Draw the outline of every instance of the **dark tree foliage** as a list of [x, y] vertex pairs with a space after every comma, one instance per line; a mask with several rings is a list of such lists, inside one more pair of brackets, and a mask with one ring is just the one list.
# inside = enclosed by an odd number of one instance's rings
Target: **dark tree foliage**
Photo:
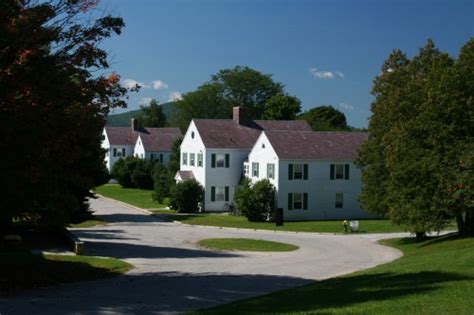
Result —
[[224, 69], [212, 76], [210, 81], [201, 86], [195, 91], [184, 94], [182, 100], [176, 101], [176, 111], [173, 116], [173, 125], [180, 127], [183, 131], [187, 128], [192, 118], [231, 118], [232, 114], [232, 107], [237, 106], [241, 106], [247, 109], [247, 114], [249, 119], [261, 119], [266, 109], [268, 101], [274, 96], [284, 94], [283, 85], [273, 81], [271, 75], [262, 73], [248, 67], [237, 66], [231, 69]]
[[114, 165], [111, 172], [112, 178], [116, 179], [123, 188], [128, 188], [153, 189], [153, 178], [152, 176], [155, 162], [151, 161], [146, 161], [140, 158], [129, 156], [124, 159], [120, 158]]
[[170, 200], [171, 199], [170, 207], [178, 212], [185, 213], [193, 213], [199, 211], [198, 206], [199, 202], [201, 202], [204, 190], [200, 183], [193, 179], [177, 183], [171, 190]]
[[153, 169], [153, 173], [152, 173], [154, 184], [154, 190], [153, 199], [159, 203], [163, 203], [165, 197], [169, 196], [170, 190], [168, 175], [168, 171], [164, 165], [160, 163], [156, 163]]
[[375, 99], [372, 108], [372, 115], [369, 125], [369, 140], [362, 148], [358, 163], [363, 171], [363, 189], [360, 199], [364, 208], [372, 212], [387, 216], [395, 223], [403, 226], [420, 236], [428, 231], [441, 229], [455, 217], [461, 234], [474, 234], [473, 211], [474, 207], [472, 195], [474, 146], [473, 142], [474, 120], [473, 91], [472, 83], [474, 79], [474, 40], [471, 39], [462, 49], [458, 60], [454, 60], [447, 54], [439, 51], [431, 40], [411, 60], [398, 50], [394, 51], [382, 67], [382, 72], [374, 81], [373, 92]]
[[275, 189], [268, 179], [263, 179], [253, 184], [252, 185], [248, 179], [245, 179], [242, 184], [236, 192], [235, 197], [237, 207], [248, 220], [254, 222], [261, 222], [271, 220], [273, 219], [276, 205], [276, 193]]
[[79, 211], [86, 209], [85, 199], [92, 188], [104, 182], [104, 151], [101, 147], [101, 134], [104, 123], [104, 116], [112, 107], [125, 106], [123, 98], [128, 91], [119, 85], [120, 77], [113, 72], [110, 76], [100, 75], [108, 66], [107, 53], [98, 47], [102, 40], [120, 32], [124, 24], [122, 19], [107, 15], [94, 19], [88, 14], [95, 1], [88, 0], [58, 1], [1, 0], [0, 5], [0, 132], [1, 168], [0, 185], [3, 189], [0, 204], [0, 230], [5, 231], [11, 223], [13, 218], [21, 218], [52, 226], [63, 226]]
[[165, 127], [167, 123], [165, 114], [163, 112], [162, 108], [156, 100], [153, 98], [147, 106], [143, 105], [140, 106], [141, 110], [141, 114], [138, 119], [139, 123], [142, 127]]
[[302, 113], [298, 118], [299, 119], [306, 120], [311, 127], [315, 131], [344, 131], [349, 130], [346, 119], [344, 113], [336, 109], [332, 106], [323, 105], [323, 106], [316, 107]]
[[180, 148], [183, 138], [179, 137], [181, 138], [176, 139], [173, 144], [171, 150], [170, 157], [169, 161], [167, 165], [168, 189], [171, 189], [175, 184], [175, 176], [177, 172], [180, 168], [180, 159], [181, 157]]
[[261, 118], [267, 120], [294, 120], [301, 111], [301, 101], [297, 97], [281, 94], [274, 96], [267, 101], [265, 108], [265, 110]]

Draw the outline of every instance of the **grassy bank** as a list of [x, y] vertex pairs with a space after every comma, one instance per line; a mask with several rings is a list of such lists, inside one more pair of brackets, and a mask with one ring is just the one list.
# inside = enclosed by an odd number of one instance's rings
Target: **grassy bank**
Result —
[[162, 204], [155, 202], [152, 198], [153, 190], [146, 190], [130, 188], [124, 188], [117, 184], [107, 184], [97, 187], [95, 190], [95, 192], [106, 197], [121, 201], [140, 208], [147, 209], [158, 209], [167, 207], [168, 203], [168, 198], [165, 198], [164, 203]]
[[122, 274], [133, 267], [127, 263], [116, 259], [108, 258], [100, 258], [84, 256], [54, 255], [34, 255], [27, 251], [15, 251], [13, 252], [0, 252], [0, 295], [11, 294], [24, 289], [46, 286], [78, 281], [90, 280], [109, 277]]
[[[228, 227], [248, 229], [257, 229], [283, 231], [306, 232], [344, 233], [344, 229], [342, 224], [342, 220], [334, 221], [311, 221], [289, 222], [285, 222], [283, 226], [277, 226], [273, 223], [263, 222], [249, 222], [244, 216], [234, 216], [218, 214], [197, 214], [193, 215], [167, 215], [167, 218], [188, 224], [197, 225], [202, 225], [222, 227]], [[359, 233], [376, 233], [401, 232], [404, 230], [398, 226], [394, 225], [389, 220], [359, 220]]]
[[293, 314], [432, 314], [473, 314], [474, 304], [474, 238], [459, 238], [448, 236], [435, 238], [422, 242], [417, 242], [413, 239], [400, 239], [385, 241], [387, 245], [393, 246], [403, 251], [404, 255], [401, 259], [375, 268], [345, 276], [318, 282], [303, 287], [281, 291], [273, 294], [229, 304], [200, 312], [206, 314], [245, 314], [268, 313]]

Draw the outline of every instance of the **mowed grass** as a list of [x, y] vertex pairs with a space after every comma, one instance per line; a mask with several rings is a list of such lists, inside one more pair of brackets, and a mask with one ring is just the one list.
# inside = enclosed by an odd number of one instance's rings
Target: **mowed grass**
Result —
[[451, 236], [446, 236], [429, 239], [423, 242], [417, 242], [413, 239], [399, 239], [384, 241], [383, 243], [400, 249], [404, 254], [402, 259], [364, 271], [341, 277], [326, 280], [302, 287], [286, 290], [264, 296], [241, 301], [206, 310], [199, 312], [206, 314], [255, 314], [260, 313], [299, 314], [460, 314], [473, 315], [474, 309], [474, 238], [458, 238]]
[[[202, 225], [222, 227], [229, 227], [247, 229], [256, 229], [282, 231], [307, 232], [341, 233], [345, 233], [342, 221], [311, 221], [285, 222], [283, 226], [275, 226], [275, 223], [263, 222], [249, 222], [244, 216], [234, 216], [222, 214], [204, 214], [182, 215], [166, 215], [168, 219], [179, 221], [183, 223], [194, 225]], [[376, 233], [403, 232], [402, 228], [393, 224], [388, 220], [359, 220], [359, 233]]]
[[276, 252], [282, 252], [293, 251], [299, 249], [299, 247], [295, 245], [278, 242], [262, 240], [253, 239], [235, 238], [215, 238], [211, 239], [206, 239], [198, 241], [198, 245], [206, 248], [222, 250], [233, 251], [253, 251]]
[[169, 201], [166, 197], [163, 204], [155, 202], [152, 197], [154, 191], [150, 190], [146, 190], [130, 188], [124, 188], [117, 184], [107, 184], [95, 188], [95, 192], [103, 196], [124, 202], [137, 207], [145, 209], [158, 209], [167, 207]]
[[0, 252], [0, 295], [11, 294], [24, 289], [54, 285], [71, 282], [104, 278], [123, 274], [132, 268], [131, 264], [112, 258], [101, 258], [86, 256], [52, 255], [38, 255], [32, 254], [28, 251], [16, 251], [12, 252]]

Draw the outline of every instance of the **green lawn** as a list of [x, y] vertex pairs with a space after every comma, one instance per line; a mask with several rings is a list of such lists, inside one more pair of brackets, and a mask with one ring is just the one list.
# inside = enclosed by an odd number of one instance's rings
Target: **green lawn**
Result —
[[156, 203], [152, 198], [153, 190], [147, 190], [128, 188], [124, 188], [117, 184], [107, 184], [97, 187], [95, 190], [95, 192], [103, 196], [121, 201], [140, 208], [147, 209], [158, 209], [167, 207], [169, 201], [166, 197], [163, 204]]
[[133, 267], [130, 264], [116, 259], [108, 258], [100, 258], [85, 256], [49, 255], [35, 255], [27, 251], [4, 252], [0, 252], [0, 295], [4, 294], [13, 293], [22, 289], [53, 285], [62, 283], [71, 282], [109, 277], [125, 273]]
[[278, 252], [293, 251], [298, 249], [300, 247], [290, 244], [282, 243], [278, 242], [262, 240], [251, 239], [235, 238], [215, 238], [211, 239], [205, 239], [198, 242], [200, 246], [212, 249], [224, 250], [237, 251], [261, 251], [270, 252], [268, 251]]
[[292, 314], [445, 314], [470, 315], [474, 314], [474, 238], [458, 239], [454, 237], [446, 236], [431, 239], [420, 243], [412, 239], [396, 239], [383, 242], [402, 250], [405, 255], [397, 261], [346, 276], [326, 280], [298, 288], [286, 290], [264, 296], [233, 303], [202, 311], [206, 314], [246, 314], [269, 313]]
[[[344, 233], [344, 229], [342, 224], [342, 220], [334, 221], [311, 221], [289, 222], [285, 222], [283, 226], [276, 227], [274, 223], [262, 222], [249, 222], [244, 216], [234, 216], [222, 214], [204, 214], [182, 215], [174, 214], [176, 215], [167, 215], [166, 217], [173, 220], [179, 221], [186, 224], [241, 228], [246, 229], [257, 229], [283, 231], [310, 232]], [[359, 220], [359, 233], [374, 233], [401, 232], [404, 230], [398, 226], [394, 225], [388, 220]]]

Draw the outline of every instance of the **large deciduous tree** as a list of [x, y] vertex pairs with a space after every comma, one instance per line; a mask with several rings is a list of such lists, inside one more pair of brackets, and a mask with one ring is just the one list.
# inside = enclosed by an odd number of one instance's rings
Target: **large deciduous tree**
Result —
[[94, 19], [89, 11], [98, 1], [85, 0], [53, 1], [3, 0], [0, 4], [0, 131], [1, 169], [0, 184], [2, 191], [0, 202], [0, 231], [5, 231], [14, 217], [25, 218], [48, 225], [60, 226], [68, 222], [72, 216], [86, 208], [85, 200], [91, 188], [104, 181], [106, 173], [103, 162], [104, 151], [101, 147], [101, 132], [104, 125], [104, 116], [110, 108], [125, 105], [124, 98], [127, 90], [119, 85], [120, 77], [116, 74], [106, 75], [103, 70], [108, 68], [107, 53], [98, 46], [103, 39], [119, 33], [124, 25], [122, 19], [107, 15]]
[[266, 105], [266, 107], [261, 118], [267, 120], [294, 120], [301, 111], [301, 101], [297, 97], [283, 94], [278, 94], [269, 99]]
[[185, 130], [192, 118], [230, 118], [232, 114], [232, 106], [241, 106], [247, 109], [247, 115], [249, 119], [261, 119], [267, 107], [268, 101], [275, 96], [284, 94], [283, 85], [273, 81], [271, 75], [262, 73], [248, 67], [237, 66], [231, 69], [224, 69], [212, 76], [210, 81], [204, 84], [195, 91], [184, 94], [182, 100], [176, 101], [176, 111], [173, 116], [173, 125], [179, 126], [183, 130]]
[[473, 141], [474, 115], [473, 96], [473, 40], [469, 41], [462, 50], [458, 60], [454, 61], [448, 54], [438, 51], [431, 40], [411, 60], [398, 50], [393, 52], [383, 66], [381, 74], [375, 78], [372, 92], [375, 98], [372, 108], [372, 115], [369, 125], [369, 140], [362, 148], [358, 164], [363, 168], [363, 190], [360, 198], [364, 208], [375, 213], [386, 215], [397, 224], [402, 225], [421, 236], [426, 231], [442, 229], [451, 219], [456, 218], [460, 232], [464, 234], [474, 234], [472, 187], [474, 146]]
[[302, 113], [298, 118], [299, 119], [306, 120], [311, 127], [315, 131], [342, 131], [349, 130], [346, 119], [345, 115], [340, 111], [336, 109], [332, 106], [323, 105], [311, 109]]
[[152, 99], [148, 105], [141, 105], [140, 107], [142, 111], [139, 120], [140, 125], [144, 127], [165, 127], [167, 122], [165, 114], [163, 112], [162, 108], [156, 100]]

